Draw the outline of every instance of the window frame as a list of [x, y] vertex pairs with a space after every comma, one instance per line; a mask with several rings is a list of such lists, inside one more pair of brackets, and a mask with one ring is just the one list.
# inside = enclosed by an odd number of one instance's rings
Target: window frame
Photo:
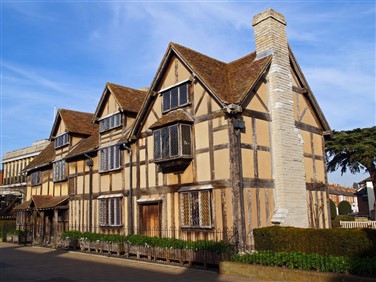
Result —
[[[180, 192], [180, 205], [181, 215], [180, 219], [182, 228], [190, 228], [203, 229], [212, 228], [213, 221], [212, 218], [212, 193], [210, 188], [206, 190], [196, 190], [184, 191]], [[207, 201], [206, 205], [208, 217], [207, 219], [203, 219], [204, 201], [203, 197], [204, 193], [207, 193]], [[193, 198], [192, 200], [194, 194], [197, 194], [197, 203]], [[184, 197], [187, 197], [187, 201], [184, 201]], [[206, 220], [209, 224], [204, 224]], [[197, 212], [197, 215], [192, 214]], [[188, 204], [188, 207], [184, 206]]]
[[[160, 93], [162, 97], [162, 113], [166, 113], [173, 110], [183, 107], [189, 104], [190, 103], [189, 94], [189, 90], [190, 80], [186, 80], [186, 81], [181, 82], [166, 89], [161, 90]], [[177, 105], [172, 106], [172, 100], [171, 98], [174, 93], [177, 89]], [[185, 93], [185, 98], [182, 102], [182, 93]], [[185, 88], [185, 92], [181, 92], [183, 88]], [[167, 106], [167, 99], [169, 103], [168, 108]]]
[[33, 186], [40, 185], [42, 181], [42, 173], [39, 169], [38, 171], [35, 171], [30, 174], [31, 182], [31, 186]]
[[123, 227], [122, 220], [122, 203], [123, 195], [111, 195], [109, 196], [98, 196], [98, 210], [99, 216], [98, 214], [99, 227]]
[[54, 143], [54, 147], [55, 149], [60, 148], [62, 147], [70, 144], [70, 137], [68, 133], [66, 132], [56, 136], [55, 135]]
[[116, 144], [117, 145], [106, 146], [108, 147], [103, 147], [99, 149], [99, 173], [103, 173], [111, 171], [113, 171], [121, 169], [122, 165], [121, 158], [121, 153], [120, 146]]
[[99, 119], [99, 132], [102, 133], [113, 129], [122, 126], [123, 122], [122, 121], [122, 116], [120, 111]]
[[63, 159], [53, 162], [53, 182], [58, 182], [67, 180], [67, 174], [66, 163], [65, 159]]
[[[183, 123], [177, 123], [170, 125], [166, 126], [153, 130], [154, 146], [154, 161], [163, 161], [173, 159], [186, 157], [191, 158], [192, 156], [192, 125]], [[189, 133], [189, 144], [184, 147], [185, 144], [183, 144], [187, 136], [183, 136], [183, 128], [188, 129], [185, 134]], [[176, 138], [172, 138], [173, 133], [177, 135], [177, 142]], [[175, 150], [177, 145], [177, 153]], [[189, 152], [185, 151], [189, 148]]]

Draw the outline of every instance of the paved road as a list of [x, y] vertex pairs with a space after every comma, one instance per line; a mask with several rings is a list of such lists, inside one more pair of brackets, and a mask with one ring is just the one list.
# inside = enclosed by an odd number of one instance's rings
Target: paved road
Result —
[[220, 275], [215, 272], [195, 269], [190, 269], [179, 267], [135, 261], [119, 258], [103, 256], [78, 252], [70, 252], [38, 247], [22, 246], [6, 243], [0, 243], [0, 282], [15, 281], [39, 281], [62, 282], [85, 281], [146, 281], [155, 282], [159, 281], [163, 282], [174, 281], [200, 281], [237, 282], [250, 281], [249, 278], [239, 276], [225, 275]]

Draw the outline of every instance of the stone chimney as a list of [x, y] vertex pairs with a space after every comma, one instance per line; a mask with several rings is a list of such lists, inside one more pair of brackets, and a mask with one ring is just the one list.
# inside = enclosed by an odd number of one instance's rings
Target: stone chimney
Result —
[[267, 80], [269, 95], [269, 107], [272, 121], [271, 124], [271, 147], [273, 163], [273, 176], [275, 187], [275, 210], [271, 220], [274, 224], [278, 224], [286, 226], [308, 227], [308, 216], [304, 162], [302, 137], [295, 125], [292, 90], [292, 79], [290, 67], [289, 52], [286, 31], [286, 22], [284, 16], [272, 9], [268, 9], [254, 17], [253, 22], [257, 58], [261, 58], [266, 56], [272, 54], [272, 60], [269, 72], [267, 76]]

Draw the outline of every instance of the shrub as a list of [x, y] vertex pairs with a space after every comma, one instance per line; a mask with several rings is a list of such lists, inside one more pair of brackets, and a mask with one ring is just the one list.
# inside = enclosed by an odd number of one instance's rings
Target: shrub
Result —
[[355, 221], [355, 218], [351, 216], [345, 215], [339, 215], [333, 220], [332, 221], [332, 228], [339, 228], [340, 226], [340, 221]]
[[61, 237], [61, 239], [65, 240], [67, 238], [71, 238], [80, 239], [82, 237], [82, 233], [80, 231], [70, 230], [68, 231], [66, 231], [62, 232]]
[[337, 215], [337, 211], [335, 203], [330, 198], [330, 203], [331, 219], [333, 220]]
[[352, 208], [349, 202], [347, 201], [341, 201], [338, 206], [338, 209], [339, 215], [347, 215], [351, 213], [352, 212]]
[[289, 252], [295, 252], [314, 253], [322, 255], [344, 256], [355, 257], [353, 256], [364, 257], [372, 257], [376, 256], [376, 229], [344, 229], [340, 228], [334, 229], [315, 229], [271, 226], [273, 227], [254, 229], [255, 246], [256, 250], [260, 251]]
[[286, 253], [288, 252], [279, 252], [263, 251], [250, 254], [240, 255], [241, 254], [234, 255], [231, 259], [231, 261], [235, 262], [251, 264], [257, 264], [282, 267], [293, 268], [310, 271], [311, 270], [323, 272], [348, 273], [365, 276], [374, 276], [376, 272], [376, 257], [370, 258], [352, 258], [345, 256], [328, 256], [296, 252]]

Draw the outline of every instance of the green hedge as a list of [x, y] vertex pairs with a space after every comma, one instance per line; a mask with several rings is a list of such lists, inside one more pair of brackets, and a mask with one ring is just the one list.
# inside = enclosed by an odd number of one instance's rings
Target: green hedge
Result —
[[338, 211], [339, 215], [347, 215], [351, 213], [352, 212], [352, 208], [350, 203], [347, 201], [341, 201], [338, 206]]
[[359, 257], [376, 257], [376, 230], [372, 229], [312, 229], [274, 226], [270, 227], [260, 228], [253, 231], [255, 243], [255, 250], [260, 251], [289, 252], [295, 252], [314, 253], [324, 255]]
[[61, 239], [71, 238], [84, 239], [91, 241], [98, 241], [96, 240], [111, 242], [123, 242], [132, 245], [142, 246], [157, 247], [178, 249], [182, 249], [203, 250], [218, 253], [223, 253], [233, 250], [233, 246], [223, 241], [219, 242], [208, 240], [187, 241], [173, 238], [169, 238], [151, 237], [140, 235], [130, 235], [126, 236], [117, 234], [106, 234], [86, 232], [82, 233], [78, 231], [73, 230], [69, 231], [66, 231], [61, 234]]
[[374, 277], [376, 274], [376, 257], [370, 258], [360, 258], [354, 257], [352, 258], [344, 256], [328, 256], [295, 252], [292, 253], [263, 251], [255, 253], [241, 255], [239, 254], [232, 256], [231, 261], [235, 262], [251, 264], [258, 264], [270, 266], [274, 266], [292, 268], [310, 271], [330, 272], [339, 273], [343, 273]]

